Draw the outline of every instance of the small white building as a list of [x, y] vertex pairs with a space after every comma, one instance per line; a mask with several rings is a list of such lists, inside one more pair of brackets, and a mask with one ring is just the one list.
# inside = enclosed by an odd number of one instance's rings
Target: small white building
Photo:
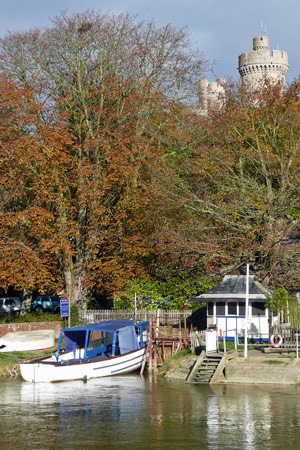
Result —
[[[226, 275], [221, 282], [209, 291], [194, 298], [190, 301], [207, 304], [207, 327], [217, 326], [219, 336], [224, 334], [227, 340], [233, 340], [235, 336], [243, 337], [246, 323], [245, 315], [246, 291], [246, 276], [236, 275]], [[249, 276], [249, 293], [248, 328], [248, 338], [257, 341], [269, 341], [269, 332], [270, 318], [268, 308], [264, 307], [267, 301], [267, 295], [271, 294], [270, 290], [257, 281], [254, 276]]]

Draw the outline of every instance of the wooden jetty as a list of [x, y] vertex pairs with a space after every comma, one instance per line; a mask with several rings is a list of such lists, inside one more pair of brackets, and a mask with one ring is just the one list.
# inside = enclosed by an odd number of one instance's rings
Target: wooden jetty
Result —
[[[159, 316], [155, 319], [149, 319], [149, 340], [145, 356], [144, 362], [141, 369], [141, 374], [143, 373], [147, 363], [150, 370], [158, 368], [163, 362], [165, 358], [173, 355], [186, 348], [190, 348], [190, 344], [189, 331], [186, 324], [186, 317], [184, 317], [183, 324], [183, 328], [179, 317], [178, 322], [171, 327], [160, 324]], [[173, 326], [176, 325], [176, 328]]]

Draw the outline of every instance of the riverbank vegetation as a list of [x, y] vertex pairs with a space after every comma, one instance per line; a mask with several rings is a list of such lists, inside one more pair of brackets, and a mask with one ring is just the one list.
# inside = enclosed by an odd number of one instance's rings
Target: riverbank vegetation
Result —
[[63, 14], [55, 18], [48, 29], [9, 34], [0, 40], [0, 150], [0, 230], [2, 235], [0, 250], [0, 285], [5, 291], [10, 287], [28, 293], [36, 289], [70, 296], [72, 304], [85, 307], [92, 295], [101, 300], [114, 299], [118, 307], [133, 307], [134, 293], [145, 307], [185, 308], [189, 298], [212, 287], [223, 273], [242, 270], [247, 261], [260, 280], [275, 288], [284, 286], [291, 291], [299, 287], [299, 263], [297, 241], [299, 237], [299, 159], [300, 155], [299, 80], [295, 80], [286, 90], [267, 82], [255, 93], [236, 85], [227, 86], [226, 103], [203, 116], [196, 107], [197, 84], [207, 66], [202, 54], [194, 50], [186, 31], [167, 26], [158, 29], [154, 23], [140, 23], [129, 15], [112, 16], [88, 11], [70, 16]]
[[[0, 324], [15, 323], [41, 322], [48, 322], [59, 321], [63, 324], [65, 319], [61, 318], [60, 314], [52, 314], [44, 312], [38, 313], [28, 313], [17, 316], [15, 315], [6, 315], [0, 316]], [[78, 309], [75, 305], [71, 306], [70, 316], [71, 326], [78, 325], [80, 323], [79, 318], [79, 314]]]
[[52, 354], [52, 352], [48, 350], [33, 351], [23, 352], [18, 352], [0, 353], [0, 378], [14, 378], [20, 376], [20, 372], [19, 363], [23, 361], [45, 356]]

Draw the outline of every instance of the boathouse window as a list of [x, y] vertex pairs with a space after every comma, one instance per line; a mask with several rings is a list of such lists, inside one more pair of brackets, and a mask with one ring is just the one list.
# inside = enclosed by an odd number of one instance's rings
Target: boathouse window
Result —
[[213, 306], [215, 305], [211, 302], [207, 304], [207, 315], [209, 316], [213, 316]]
[[225, 315], [225, 302], [216, 302], [216, 314], [217, 316], [224, 315]]
[[239, 302], [239, 316], [245, 316], [245, 303], [243, 302]]
[[235, 302], [228, 302], [228, 315], [237, 315], [237, 303]]
[[263, 303], [256, 302], [252, 303], [252, 316], [265, 316], [265, 308], [264, 303]]

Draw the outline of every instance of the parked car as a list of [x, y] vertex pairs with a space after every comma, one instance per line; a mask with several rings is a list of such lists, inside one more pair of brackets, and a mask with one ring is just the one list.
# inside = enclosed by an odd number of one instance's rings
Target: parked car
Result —
[[0, 299], [0, 314], [3, 315], [8, 314], [15, 315], [19, 315], [21, 310], [21, 307], [22, 303], [19, 297], [3, 297], [1, 298]]
[[34, 312], [43, 312], [52, 313], [56, 314], [60, 312], [60, 298], [55, 296], [54, 296], [43, 295], [39, 296], [32, 302], [31, 307], [31, 311]]

